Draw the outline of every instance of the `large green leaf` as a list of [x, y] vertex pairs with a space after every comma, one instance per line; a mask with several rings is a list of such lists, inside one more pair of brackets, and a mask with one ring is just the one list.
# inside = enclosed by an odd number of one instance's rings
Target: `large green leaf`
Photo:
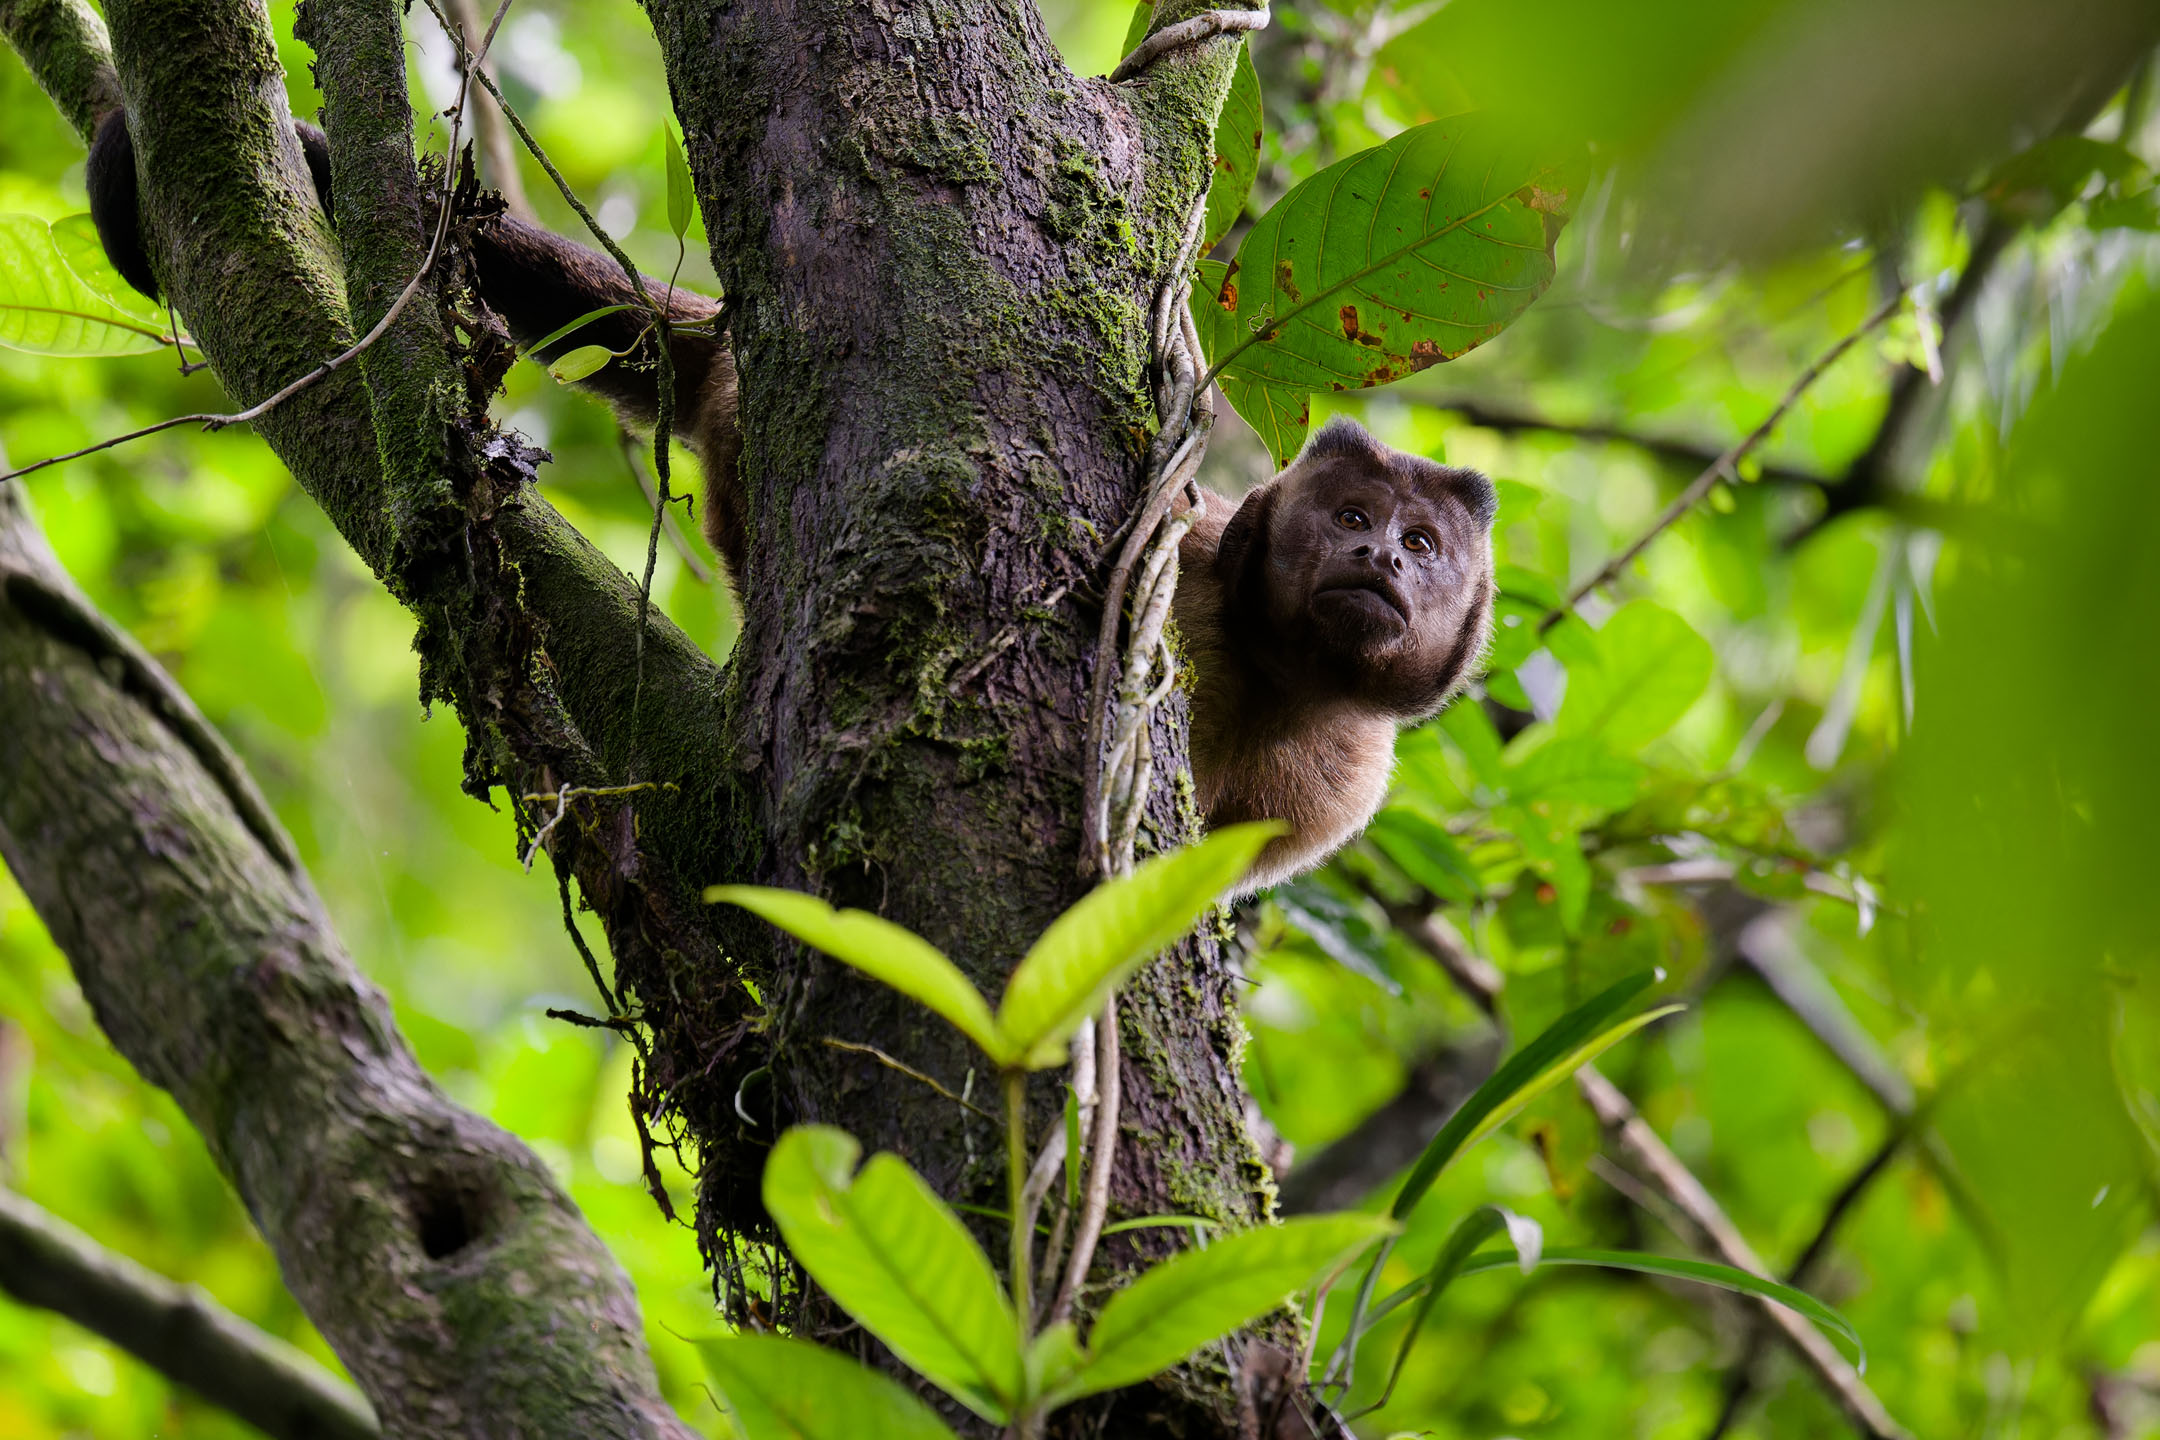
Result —
[[1209, 359], [1242, 417], [1254, 401], [1268, 406], [1270, 424], [1256, 424], [1282, 462], [1294, 452], [1303, 427], [1284, 423], [1293, 408], [1283, 397], [1385, 384], [1465, 353], [1503, 330], [1543, 292], [1553, 276], [1552, 246], [1568, 204], [1567, 182], [1500, 128], [1473, 114], [1415, 126], [1378, 146], [1345, 159], [1294, 187], [1253, 226], [1228, 271], [1205, 277], [1192, 299]]
[[1565, 735], [1597, 736], [1621, 755], [1638, 748], [1668, 731], [1703, 693], [1711, 677], [1715, 660], [1709, 643], [1677, 614], [1651, 602], [1639, 600], [1620, 607], [1594, 634], [1594, 664], [1569, 663], [1566, 695], [1554, 725]]
[[1000, 1065], [1009, 1063], [1015, 1051], [1004, 1039], [982, 995], [947, 957], [913, 932], [862, 910], [838, 910], [816, 897], [788, 890], [749, 886], [714, 886], [705, 891], [707, 902], [739, 904], [800, 940], [912, 997], [950, 1022]]
[[1248, 1230], [1178, 1256], [1147, 1271], [1108, 1301], [1089, 1338], [1089, 1354], [1081, 1370], [1053, 1398], [1058, 1401], [1136, 1383], [1180, 1362], [1205, 1345], [1280, 1306], [1292, 1294], [1346, 1263], [1372, 1241], [1394, 1232], [1394, 1224], [1380, 1216], [1337, 1214], [1294, 1219], [1279, 1225]]
[[1257, 171], [1264, 125], [1260, 84], [1248, 43], [1240, 45], [1231, 86], [1216, 125], [1213, 153], [1214, 167], [1206, 203], [1203, 252], [1222, 240], [1242, 214]]
[[882, 1152], [856, 1172], [861, 1147], [851, 1136], [831, 1127], [801, 1126], [784, 1133], [766, 1162], [763, 1201], [795, 1259], [834, 1300], [910, 1365], [987, 1420], [1006, 1423], [1026, 1391], [1017, 1319], [984, 1252], [956, 1216], [898, 1156]]
[[1560, 1018], [1501, 1065], [1448, 1120], [1425, 1149], [1397, 1197], [1391, 1212], [1399, 1220], [1408, 1216], [1454, 1156], [1507, 1119], [1531, 1099], [1588, 1059], [1577, 1057], [1600, 1050], [1641, 1024], [1643, 1017], [1623, 1028], [1608, 1026], [1611, 1019], [1658, 978], [1651, 971], [1629, 975]]
[[845, 1356], [804, 1341], [770, 1335], [742, 1334], [702, 1343], [700, 1349], [722, 1405], [747, 1440], [953, 1440], [953, 1432], [920, 1401], [897, 1382]]
[[1008, 982], [995, 1023], [1027, 1069], [1040, 1069], [1064, 1063], [1067, 1040], [1083, 1021], [1100, 1010], [1107, 996], [1137, 968], [1185, 933], [1249, 867], [1281, 825], [1267, 822], [1230, 826], [1193, 845], [1142, 864], [1129, 875], [1098, 887], [1056, 919], [1023, 959]]
[[0, 213], [0, 346], [50, 356], [111, 356], [146, 353], [160, 348], [160, 328], [129, 312], [99, 293], [68, 266], [49, 224], [33, 215]]

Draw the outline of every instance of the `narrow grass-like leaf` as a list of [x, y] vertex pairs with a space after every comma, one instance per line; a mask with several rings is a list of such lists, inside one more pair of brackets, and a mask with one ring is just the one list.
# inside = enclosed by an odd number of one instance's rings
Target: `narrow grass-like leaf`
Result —
[[800, 1340], [771, 1335], [741, 1334], [700, 1343], [699, 1349], [723, 1407], [746, 1440], [938, 1440], [954, 1440], [953, 1432], [901, 1384], [843, 1355]]
[[831, 1127], [801, 1126], [784, 1133], [767, 1162], [762, 1199], [794, 1258], [835, 1301], [911, 1366], [987, 1420], [1007, 1423], [1026, 1392], [1018, 1323], [986, 1255], [957, 1217], [900, 1157], [883, 1152], [855, 1171], [861, 1148], [851, 1136]]
[[[1854, 1325], [1837, 1311], [1796, 1288], [1717, 1263], [1638, 1252], [1576, 1247], [1547, 1248], [1540, 1259], [1540, 1266], [1585, 1266], [1695, 1282], [1773, 1301], [1795, 1311], [1848, 1347], [1850, 1357], [1864, 1368], [1865, 1348]], [[1467, 1275], [1514, 1266], [1519, 1258], [1511, 1251], [1491, 1251], [1472, 1255], [1460, 1265], [1457, 1275]]]
[[1066, 1186], [1066, 1202], [1069, 1209], [1077, 1209], [1079, 1193], [1081, 1135], [1078, 1096], [1068, 1084], [1066, 1088], [1063, 1120], [1066, 1143], [1064, 1162]]
[[1218, 1228], [1220, 1223], [1203, 1216], [1186, 1214], [1164, 1214], [1144, 1216], [1112, 1223], [1104, 1227], [1102, 1234], [1107, 1236], [1128, 1231], [1150, 1228], [1182, 1228], [1199, 1227], [1203, 1229]]
[[1408, 1216], [1454, 1156], [1533, 1098], [1540, 1081], [1556, 1064], [1584, 1050], [1618, 1012], [1655, 981], [1654, 974], [1646, 970], [1624, 978], [1560, 1018], [1501, 1065], [1448, 1120], [1425, 1149], [1397, 1197], [1391, 1212], [1398, 1220]]
[[664, 127], [666, 155], [666, 191], [668, 220], [672, 234], [679, 242], [685, 237], [691, 221], [695, 204], [693, 181], [681, 146], [672, 129]]
[[146, 353], [160, 348], [162, 327], [127, 313], [80, 278], [67, 264], [47, 222], [28, 214], [0, 214], [0, 346], [35, 354], [72, 357], [111, 356]]
[[1089, 1338], [1089, 1355], [1083, 1368], [1053, 1399], [1058, 1401], [1136, 1383], [1182, 1361], [1203, 1346], [1282, 1305], [1289, 1296], [1345, 1264], [1370, 1242], [1395, 1230], [1393, 1223], [1379, 1216], [1340, 1214], [1294, 1219], [1278, 1226], [1254, 1228], [1184, 1253], [1146, 1272], [1107, 1303]]
[[587, 345], [572, 349], [548, 366], [549, 373], [558, 383], [571, 384], [586, 378], [608, 365], [615, 357], [613, 352], [604, 345]]
[[999, 1066], [1009, 1063], [1013, 1054], [980, 992], [942, 953], [911, 931], [862, 910], [837, 910], [819, 898], [793, 891], [753, 886], [715, 886], [704, 892], [706, 901], [739, 904], [807, 944], [879, 980], [931, 1009], [968, 1036]]
[[[1492, 1235], [1505, 1229], [1516, 1239], [1518, 1257], [1527, 1273], [1536, 1264], [1536, 1247], [1526, 1248], [1524, 1239], [1517, 1233], [1517, 1222], [1534, 1226], [1534, 1222], [1525, 1222], [1497, 1205], [1482, 1205], [1457, 1224], [1444, 1243], [1423, 1283], [1423, 1294], [1405, 1332], [1384, 1389], [1376, 1401], [1359, 1414], [1380, 1408], [1388, 1402], [1420, 1337], [1430, 1310], [1480, 1244]], [[1353, 1343], [1357, 1337], [1352, 1335], [1345, 1343]]]
[[1223, 239], [1242, 214], [1257, 172], [1264, 127], [1260, 81], [1247, 44], [1240, 44], [1235, 72], [1215, 129], [1212, 173], [1205, 211], [1202, 253]]
[[525, 349], [526, 355], [537, 355], [588, 324], [612, 314], [643, 308], [637, 305], [625, 303], [603, 307], [579, 316]]
[[1247, 869], [1281, 825], [1268, 822], [1229, 826], [1195, 845], [1150, 860], [1128, 875], [1100, 886], [1057, 918], [1026, 955], [1009, 979], [995, 1022], [1028, 1070], [1064, 1064], [1068, 1038], [1085, 1019], [1099, 1011], [1108, 995], [1136, 969], [1185, 933]]

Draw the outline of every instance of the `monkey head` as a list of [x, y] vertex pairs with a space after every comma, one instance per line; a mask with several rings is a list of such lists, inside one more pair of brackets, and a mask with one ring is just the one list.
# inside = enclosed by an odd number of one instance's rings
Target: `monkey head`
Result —
[[1493, 587], [1490, 531], [1496, 508], [1495, 487], [1479, 471], [1442, 465], [1383, 445], [1353, 420], [1338, 415], [1313, 436], [1289, 468], [1250, 494], [1226, 526], [1214, 562], [1226, 599], [1226, 638], [1287, 697], [1316, 702], [1344, 700], [1407, 721], [1435, 713], [1467, 678], [1489, 637]]

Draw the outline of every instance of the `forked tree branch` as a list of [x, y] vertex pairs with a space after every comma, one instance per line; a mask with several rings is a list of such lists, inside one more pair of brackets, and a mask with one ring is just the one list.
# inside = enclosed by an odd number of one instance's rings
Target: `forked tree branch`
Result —
[[18, 1193], [0, 1187], [0, 1290], [23, 1304], [54, 1311], [131, 1354], [175, 1382], [236, 1415], [275, 1440], [380, 1440], [381, 1430], [362, 1395], [296, 1349], [254, 1327], [197, 1290], [181, 1286], [102, 1246]]

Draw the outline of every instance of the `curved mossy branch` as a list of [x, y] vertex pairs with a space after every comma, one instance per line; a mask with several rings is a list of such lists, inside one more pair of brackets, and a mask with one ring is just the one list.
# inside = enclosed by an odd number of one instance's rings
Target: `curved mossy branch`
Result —
[[690, 1434], [658, 1396], [629, 1282], [540, 1161], [515, 1138], [453, 1104], [422, 1071], [396, 1030], [387, 1005], [343, 953], [306, 878], [263, 840], [201, 748], [216, 737], [167, 680], [148, 697], [126, 677], [159, 674], [153, 660], [100, 619], [59, 568], [13, 490], [0, 490], [0, 734], [0, 856], [52, 932], [108, 1037], [148, 1080], [169, 1091], [198, 1129], [277, 1255], [286, 1281], [370, 1398], [388, 1435], [685, 1438]]
[[0, 27], [40, 85], [80, 135], [89, 138], [99, 117], [122, 103], [118, 79], [112, 64], [108, 35], [102, 19], [85, 0], [0, 0]]

